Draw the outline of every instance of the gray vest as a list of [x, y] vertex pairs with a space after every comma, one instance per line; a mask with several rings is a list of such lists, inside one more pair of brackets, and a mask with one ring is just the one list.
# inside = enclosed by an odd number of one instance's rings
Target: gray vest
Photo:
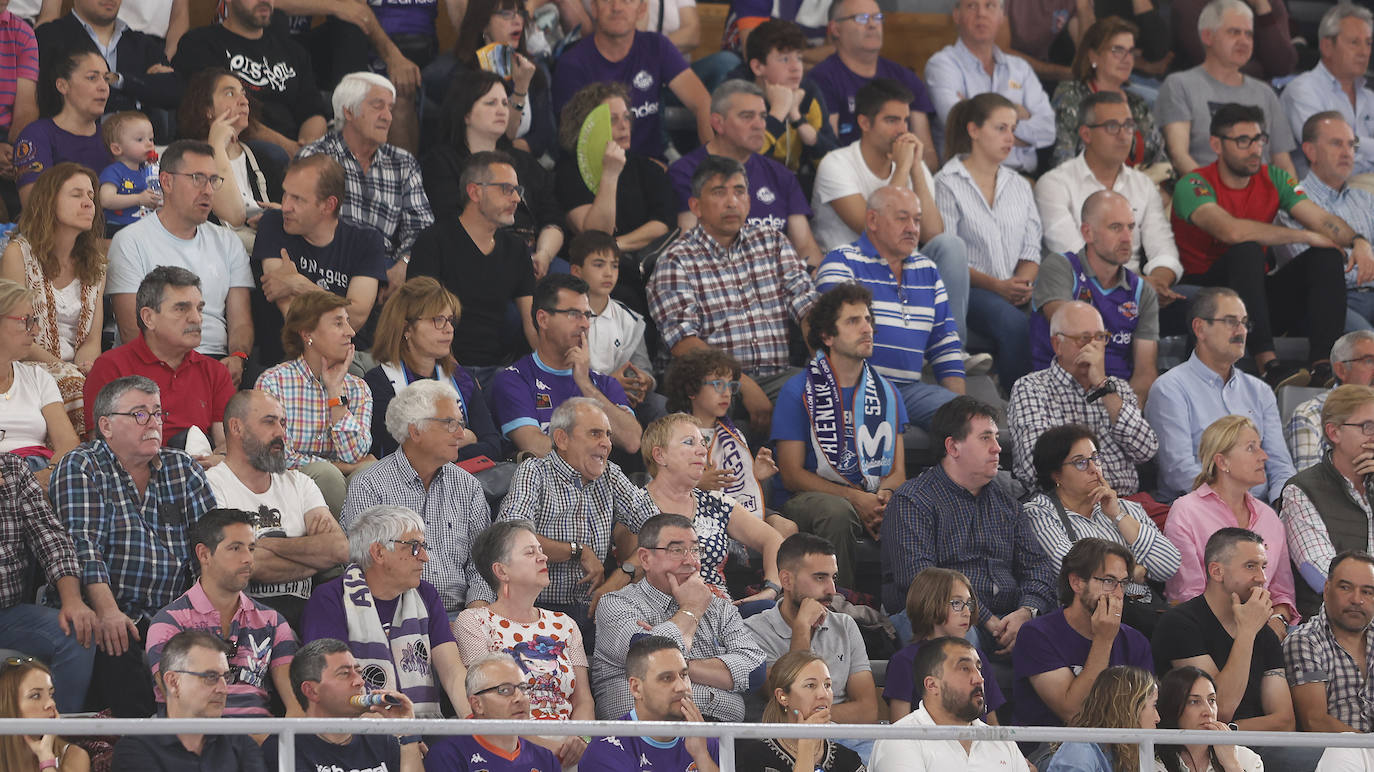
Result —
[[[1307, 495], [1316, 508], [1337, 554], [1349, 550], [1369, 551], [1369, 518], [1349, 493], [1345, 479], [1329, 459], [1329, 453], [1323, 461], [1297, 474], [1289, 480], [1289, 485], [1295, 485]], [[1299, 611], [1305, 619], [1316, 615], [1322, 606], [1323, 599], [1320, 593], [1310, 588], [1301, 576], [1295, 562], [1294, 567], [1296, 597]], [[1318, 566], [1324, 573], [1328, 566]]]

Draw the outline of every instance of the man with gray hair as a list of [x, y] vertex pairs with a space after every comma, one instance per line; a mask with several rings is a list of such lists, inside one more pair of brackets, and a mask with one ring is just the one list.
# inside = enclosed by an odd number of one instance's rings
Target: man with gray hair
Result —
[[[1370, 63], [1371, 39], [1374, 35], [1374, 14], [1366, 7], [1347, 2], [1334, 4], [1324, 15], [1318, 27], [1321, 60], [1313, 69], [1297, 76], [1285, 87], [1280, 98], [1294, 134], [1303, 138], [1305, 123], [1318, 113], [1335, 112], [1355, 131], [1354, 165], [1347, 174], [1356, 176], [1374, 173], [1374, 92], [1367, 87], [1365, 75]], [[1300, 172], [1308, 168], [1307, 159], [1300, 156], [1294, 160]]]
[[[1286, 0], [1244, 0], [1255, 14], [1254, 47], [1256, 54], [1241, 70], [1249, 76], [1267, 82], [1293, 74], [1299, 61], [1299, 56], [1290, 27], [1290, 18]], [[1206, 56], [1205, 44], [1200, 37], [1200, 18], [1209, 0], [1175, 0], [1167, 5], [1171, 33], [1165, 42], [1175, 55], [1170, 68], [1177, 71], [1193, 67], [1202, 62]]]
[[424, 565], [421, 577], [437, 590], [449, 615], [456, 616], [466, 605], [483, 606], [496, 598], [472, 562], [470, 552], [473, 539], [491, 523], [491, 513], [481, 485], [471, 474], [455, 465], [460, 447], [468, 441], [457, 393], [449, 382], [423, 379], [404, 387], [391, 401], [386, 412], [387, 429], [401, 446], [352, 481], [339, 519], [345, 529], [351, 529], [364, 512], [382, 504], [412, 509], [425, 521], [424, 536], [430, 558]]
[[707, 155], [723, 156], [740, 162], [745, 168], [751, 202], [746, 225], [770, 227], [785, 233], [798, 255], [809, 264], [818, 266], [823, 254], [817, 244], [809, 222], [812, 212], [795, 174], [782, 163], [761, 154], [766, 142], [767, 104], [763, 90], [751, 81], [732, 79], [721, 83], [712, 94], [710, 120], [714, 135], [713, 139], [675, 161], [667, 170], [679, 199], [678, 225], [684, 232], [696, 225], [697, 217], [688, 207], [693, 173]]
[[225, 407], [226, 461], [205, 473], [218, 505], [258, 513], [255, 525], [256, 554], [247, 594], [280, 612], [293, 628], [298, 628], [303, 607], [311, 592], [313, 576], [348, 561], [348, 546], [346, 537], [328, 507], [317, 484], [301, 471], [287, 468], [284, 406], [272, 395], [259, 389], [236, 392]]
[[[447, 770], [473, 769], [474, 765], [483, 764], [483, 769], [558, 771], [563, 767], [554, 752], [531, 741], [514, 735], [449, 735], [431, 745], [425, 759], [428, 769]], [[507, 652], [493, 652], [478, 658], [469, 664], [465, 683], [473, 719], [514, 720], [527, 720], [531, 718], [529, 693], [531, 686], [515, 659]]]
[[92, 704], [110, 706], [118, 717], [145, 717], [153, 713], [153, 696], [140, 645], [152, 616], [190, 587], [192, 554], [188, 529], [215, 504], [213, 494], [199, 465], [186, 452], [162, 446], [163, 414], [158, 385], [144, 376], [119, 377], [104, 386], [94, 400], [95, 438], [70, 451], [59, 463], [50, 481], [50, 497], [73, 540], [87, 598], [99, 619], [95, 637], [99, 646], [92, 680]]
[[[163, 428], [165, 442], [172, 447], [185, 448], [189, 429], [195, 426], [216, 449], [224, 447], [224, 408], [236, 389], [226, 365], [195, 350], [201, 344], [205, 303], [202, 295], [200, 278], [190, 270], [176, 266], [156, 266], [141, 279], [136, 297], [138, 335], [124, 344], [101, 354], [94, 362], [84, 384], [85, 427], [95, 437], [93, 406], [101, 389], [115, 379], [132, 375], [150, 377], [167, 396], [169, 417]], [[221, 459], [217, 456], [202, 460], [207, 467]]]
[[634, 538], [645, 521], [659, 512], [648, 492], [630, 482], [618, 465], [609, 460], [611, 424], [598, 400], [578, 396], [562, 403], [552, 414], [549, 431], [554, 450], [544, 457], [527, 460], [518, 467], [498, 518], [531, 520], [549, 564], [549, 584], [537, 600], [539, 607], [568, 614], [578, 623], [589, 650], [596, 633], [590, 622], [597, 602], [605, 593], [626, 586], [634, 575], [635, 565], [628, 560], [606, 577], [604, 566], [614, 540], [618, 555], [627, 556], [633, 553]]
[[1260, 136], [1263, 163], [1279, 167], [1296, 177], [1290, 153], [1296, 145], [1287, 115], [1274, 90], [1265, 82], [1244, 73], [1241, 69], [1250, 61], [1254, 48], [1255, 10], [1243, 0], [1210, 0], [1198, 16], [1197, 27], [1206, 55], [1202, 63], [1190, 69], [1171, 74], [1163, 81], [1155, 106], [1157, 121], [1164, 135], [1168, 156], [1178, 174], [1185, 175], [1216, 160], [1219, 154], [1210, 145], [1212, 115], [1217, 105], [1232, 103], [1256, 106], [1265, 114]]
[[350, 564], [342, 575], [315, 588], [303, 612], [300, 635], [305, 643], [327, 637], [347, 641], [370, 689], [399, 691], [411, 700], [418, 718], [440, 718], [440, 688], [463, 718], [469, 713], [463, 681], [465, 673], [443, 603], [435, 587], [420, 577], [429, 558], [423, 518], [404, 506], [380, 505], [361, 513], [348, 530]]
[[[1327, 390], [1297, 406], [1283, 428], [1286, 444], [1291, 453], [1294, 469], [1302, 471], [1320, 462], [1330, 446], [1322, 427], [1322, 411], [1331, 390]], [[1330, 350], [1335, 386], [1346, 384], [1374, 386], [1374, 330], [1358, 329], [1341, 336]]]
[[345, 169], [346, 194], [339, 214], [344, 221], [374, 229], [381, 234], [387, 254], [387, 281], [394, 287], [404, 283], [412, 246], [420, 232], [435, 221], [422, 184], [419, 163], [410, 153], [387, 142], [397, 90], [385, 77], [374, 73], [354, 72], [343, 77], [333, 91], [334, 130], [299, 150], [302, 157], [323, 153], [332, 157]]

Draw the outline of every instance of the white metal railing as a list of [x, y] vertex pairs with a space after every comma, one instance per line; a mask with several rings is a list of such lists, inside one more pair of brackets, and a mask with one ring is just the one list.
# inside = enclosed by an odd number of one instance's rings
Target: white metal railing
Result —
[[[1138, 743], [1142, 770], [1153, 770], [1154, 744], [1211, 744], [1224, 737], [1227, 742], [1247, 746], [1330, 747], [1374, 748], [1374, 734], [1294, 733], [1239, 731], [1222, 734], [1205, 730], [1160, 730], [998, 726], [980, 727], [939, 726], [768, 724], [595, 721], [569, 721], [556, 723], [559, 734], [576, 735], [708, 736], [720, 739], [720, 765], [723, 772], [735, 772], [735, 738], [821, 738], [1061, 742]], [[0, 719], [0, 735], [63, 735], [274, 734], [279, 736], [278, 770], [294, 770], [294, 741], [297, 734], [336, 733], [414, 735], [552, 735], [550, 721], [516, 720], [280, 718], [116, 719], [102, 718], [63, 718], [55, 719]]]

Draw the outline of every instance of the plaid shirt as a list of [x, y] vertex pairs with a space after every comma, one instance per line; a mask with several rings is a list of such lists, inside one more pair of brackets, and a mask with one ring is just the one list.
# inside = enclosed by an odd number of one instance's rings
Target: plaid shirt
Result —
[[[1318, 614], [1294, 630], [1283, 642], [1283, 651], [1289, 687], [1309, 683], [1325, 683], [1327, 708], [1330, 715], [1361, 733], [1374, 732], [1374, 680], [1361, 675], [1360, 668], [1349, 653], [1338, 644], [1333, 635], [1325, 606]], [[1374, 642], [1367, 627], [1365, 633], [1366, 673], [1374, 673]]]
[[[609, 555], [613, 524], [619, 521], [636, 534], [647, 519], [659, 512], [648, 492], [632, 484], [616, 464], [608, 461], [604, 474], [588, 483], [555, 450], [544, 457], [525, 461], [516, 470], [498, 519], [526, 519], [532, 521], [537, 533], [549, 539], [565, 542], [577, 542], [603, 560]], [[539, 597], [539, 604], [588, 604], [591, 587], [576, 584], [584, 578], [584, 570], [577, 560], [549, 564], [549, 584]]]
[[665, 352], [686, 337], [696, 337], [735, 356], [749, 375], [772, 375], [788, 366], [787, 316], [800, 323], [818, 296], [802, 262], [784, 234], [770, 227], [745, 226], [725, 250], [698, 225], [675, 241], [659, 261], [647, 287], [650, 310], [662, 334]]
[[1032, 488], [1039, 488], [1032, 461], [1034, 444], [1044, 432], [1053, 427], [1074, 423], [1086, 425], [1096, 433], [1102, 469], [1110, 485], [1122, 495], [1134, 494], [1140, 489], [1136, 466], [1154, 457], [1160, 447], [1157, 436], [1141, 412], [1136, 394], [1126, 381], [1113, 376], [1108, 380], [1122, 400], [1122, 406], [1114, 424], [1102, 400], [1090, 404], [1086, 400], [1086, 391], [1056, 360], [1052, 360], [1049, 367], [1029, 374], [1017, 380], [1012, 389], [1008, 418], [1013, 444], [1014, 470], [1016, 477]]
[[346, 180], [346, 194], [341, 210], [342, 220], [377, 229], [382, 235], [390, 264], [408, 254], [418, 234], [435, 221], [422, 184], [420, 166], [411, 153], [389, 144], [383, 144], [376, 150], [366, 173], [343, 140], [340, 131], [331, 131], [323, 137], [301, 149], [298, 158], [320, 153], [330, 155], [342, 165]]
[[326, 389], [301, 357], [269, 368], [259, 376], [256, 387], [271, 394], [283, 404], [288, 438], [287, 456], [289, 468], [296, 468], [318, 460], [337, 460], [347, 463], [356, 463], [370, 451], [373, 404], [370, 390], [362, 379], [352, 374], [344, 375], [344, 391], [349, 401], [346, 414], [331, 426], [329, 419], [330, 411]]
[[72, 540], [59, 521], [41, 486], [22, 458], [10, 453], [2, 453], [0, 457], [0, 501], [12, 502], [10, 506], [0, 507], [0, 608], [9, 608], [33, 600], [33, 588], [26, 585], [35, 561], [41, 565], [50, 584], [65, 576], [82, 576]]
[[1320, 462], [1329, 445], [1323, 434], [1321, 414], [1325, 402], [1331, 391], [1327, 390], [1312, 399], [1306, 401], [1297, 406], [1284, 427], [1284, 436], [1292, 456], [1293, 468], [1297, 471], [1302, 471]]
[[[1305, 581], [1304, 567], [1309, 566], [1325, 577], [1331, 561], [1337, 554], [1326, 524], [1312, 500], [1298, 485], [1290, 484], [1284, 487], [1279, 515], [1285, 526], [1289, 553], [1292, 563], [1300, 569], [1295, 581]], [[1355, 502], [1369, 519], [1367, 544], [1374, 544], [1374, 514], [1368, 497], [1364, 491], [1358, 491], [1348, 479], [1341, 475], [1347, 495]], [[1324, 590], [1321, 586], [1311, 588], [1319, 594]]]
[[72, 536], [83, 584], [108, 584], [121, 610], [132, 618], [149, 617], [181, 595], [190, 586], [193, 557], [188, 534], [190, 526], [215, 504], [213, 493], [199, 465], [183, 451], [164, 447], [150, 464], [153, 474], [141, 495], [131, 476], [102, 438], [79, 446], [62, 458], [50, 481], [50, 495]]
[[426, 523], [425, 534], [430, 560], [424, 564], [421, 578], [435, 587], [450, 615], [457, 615], [469, 600], [495, 601], [496, 596], [471, 561], [471, 545], [477, 535], [491, 524], [492, 518], [482, 487], [471, 474], [450, 463], [440, 466], [427, 489], [402, 449], [398, 449], [366, 470], [350, 483], [340, 519], [341, 526], [347, 531], [359, 515], [371, 507], [383, 504], [405, 506], [420, 514]]
[[[680, 629], [669, 620], [680, 608], [674, 598], [661, 592], [645, 579], [602, 596], [596, 612], [596, 642], [591, 675], [597, 719], [613, 720], [624, 715], [634, 706], [625, 671], [626, 656], [633, 641], [645, 635], [659, 635], [671, 638], [681, 649], [685, 642]], [[744, 693], [750, 690], [750, 675], [765, 662], [766, 656], [754, 635], [744, 624], [738, 611], [729, 600], [715, 596], [700, 620], [689, 651], [684, 651], [687, 660], [719, 659], [730, 671], [733, 689], [727, 690], [692, 682], [692, 699], [704, 715], [721, 721], [738, 722], [745, 720]], [[640, 625], [640, 620], [654, 627], [646, 633]]]

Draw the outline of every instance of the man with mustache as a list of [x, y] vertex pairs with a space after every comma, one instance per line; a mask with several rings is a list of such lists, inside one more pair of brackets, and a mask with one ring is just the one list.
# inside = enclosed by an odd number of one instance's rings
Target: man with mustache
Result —
[[237, 391], [225, 407], [226, 461], [210, 469], [206, 476], [219, 506], [257, 513], [254, 521], [256, 548], [251, 581], [245, 594], [277, 610], [294, 627], [298, 625], [303, 607], [311, 592], [313, 576], [348, 560], [348, 542], [337, 520], [332, 515], [316, 482], [299, 470], [287, 469], [284, 408], [276, 398], [262, 390]]
[[[245, 594], [253, 571], [256, 515], [242, 510], [218, 508], [208, 512], [192, 527], [190, 537], [200, 569], [200, 579], [185, 593], [156, 614], [147, 633], [147, 661], [156, 682], [166, 643], [184, 630], [205, 630], [220, 637], [233, 649], [227, 656], [231, 672], [223, 715], [263, 717], [273, 715], [268, 681], [290, 716], [304, 715], [293, 696], [289, 675], [290, 661], [298, 646], [295, 634], [279, 613]], [[159, 701], [165, 700], [159, 689]]]
[[1370, 641], [1371, 623], [1374, 619], [1374, 557], [1363, 551], [1348, 551], [1336, 555], [1330, 563], [1321, 611], [1295, 630], [1283, 643], [1284, 657], [1295, 708], [1298, 728], [1303, 731], [1366, 732], [1374, 731], [1374, 709], [1365, 697], [1371, 686], [1369, 675], [1374, 649]]

